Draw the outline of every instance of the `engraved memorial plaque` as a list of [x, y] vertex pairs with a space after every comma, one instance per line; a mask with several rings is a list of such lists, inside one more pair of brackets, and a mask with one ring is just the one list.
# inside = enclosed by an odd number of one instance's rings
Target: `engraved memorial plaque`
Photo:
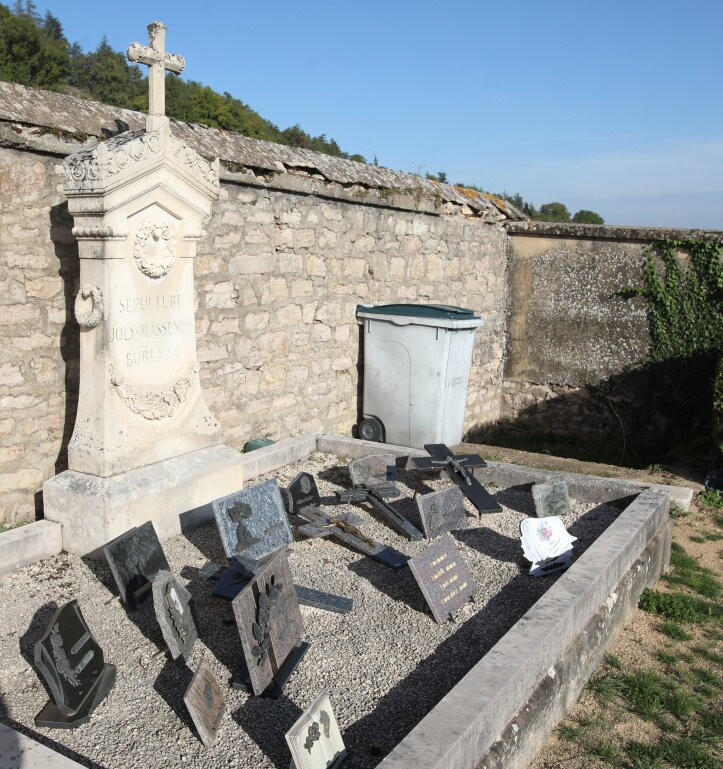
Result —
[[229, 558], [236, 556], [252, 560], [258, 560], [291, 543], [293, 538], [278, 484], [275, 479], [271, 479], [247, 488], [213, 502], [213, 510], [224, 549]]
[[473, 597], [477, 591], [477, 586], [466, 563], [460, 554], [452, 536], [448, 534], [431, 545], [422, 553], [409, 560], [409, 566], [431, 610], [435, 620], [440, 623], [446, 621], [453, 612]]
[[416, 497], [416, 503], [426, 538], [432, 538], [455, 529], [466, 527], [467, 522], [462, 493], [458, 487], [454, 486], [438, 491], [422, 495]]
[[303, 628], [303, 622], [286, 554], [281, 549], [264, 561], [251, 580], [233, 600], [232, 605], [248, 670], [251, 686], [255, 694], [260, 695], [266, 690], [293, 650], [300, 645]]
[[195, 623], [190, 608], [191, 595], [175, 578], [170, 572], [162, 570], [155, 575], [152, 581], [152, 585], [155, 613], [165, 641], [174, 660], [181, 656], [188, 659], [198, 637]]
[[320, 496], [314, 476], [308, 473], [302, 472], [297, 475], [288, 487], [284, 496], [286, 505], [286, 509], [289, 515], [300, 515], [302, 510], [309, 507], [313, 507], [318, 508], [321, 504]]
[[151, 521], [132, 529], [107, 544], [103, 550], [119, 590], [121, 600], [130, 608], [134, 608], [141, 599], [150, 593], [150, 581], [159, 570], [171, 571]]
[[211, 747], [217, 742], [219, 732], [226, 709], [224, 694], [208, 663], [204, 656], [199, 664], [184, 695], [184, 700], [204, 746]]
[[377, 486], [390, 486], [394, 488], [393, 482], [397, 480], [396, 461], [395, 455], [389, 454], [375, 454], [352, 461], [348, 466], [350, 476], [353, 486], [363, 486], [371, 488]]
[[36, 725], [54, 728], [73, 728], [87, 722], [93, 711], [109, 692], [115, 681], [116, 667], [105, 663], [102, 649], [90, 632], [75, 598], [59, 608], [52, 617], [47, 630], [34, 647], [34, 661], [37, 669], [47, 684], [52, 698], [36, 717]]
[[545, 483], [536, 483], [532, 485], [532, 492], [535, 509], [535, 513], [538, 518], [554, 516], [565, 516], [571, 512], [571, 505], [566, 481], [550, 481]]
[[328, 692], [322, 692], [285, 735], [292, 757], [295, 769], [331, 769], [337, 767], [346, 756], [346, 751], [339, 727], [333, 712]]

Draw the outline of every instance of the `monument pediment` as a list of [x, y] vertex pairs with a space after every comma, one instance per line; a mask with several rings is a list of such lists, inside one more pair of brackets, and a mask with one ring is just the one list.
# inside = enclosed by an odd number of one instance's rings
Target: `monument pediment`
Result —
[[218, 196], [219, 174], [218, 160], [209, 162], [172, 134], [167, 122], [154, 131], [130, 131], [98, 144], [94, 148], [69, 156], [64, 163], [65, 179], [64, 188], [67, 195], [104, 195], [160, 168], [173, 171], [214, 199]]

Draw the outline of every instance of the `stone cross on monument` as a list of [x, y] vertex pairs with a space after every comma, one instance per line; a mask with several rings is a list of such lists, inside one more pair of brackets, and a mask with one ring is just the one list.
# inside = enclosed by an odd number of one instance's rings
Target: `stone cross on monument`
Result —
[[96, 552], [111, 539], [151, 519], [161, 540], [181, 531], [181, 517], [192, 510], [195, 518], [213, 517], [209, 502], [241, 489], [241, 455], [223, 444], [220, 426], [207, 407], [200, 384], [195, 332], [195, 298], [193, 265], [203, 226], [220, 191], [218, 160], [210, 162], [174, 136], [164, 112], [164, 70], [182, 71], [184, 59], [165, 52], [165, 27], [160, 21], [149, 24], [150, 46], [130, 45], [129, 58], [150, 65], [150, 109], [145, 130], [128, 131], [65, 159], [65, 189], [79, 251], [80, 283], [74, 311], [80, 330], [80, 387], [74, 431], [68, 447], [68, 470], [43, 484], [45, 517], [63, 524], [63, 549], [82, 555]]
[[185, 60], [181, 55], [166, 53], [165, 48], [166, 25], [159, 21], [153, 21], [148, 26], [149, 40], [150, 46], [144, 46], [137, 42], [132, 43], [127, 50], [127, 57], [131, 61], [149, 66], [149, 108], [146, 123], [146, 130], [151, 131], [157, 129], [161, 121], [156, 118], [165, 118], [165, 70], [178, 74], [185, 68]]

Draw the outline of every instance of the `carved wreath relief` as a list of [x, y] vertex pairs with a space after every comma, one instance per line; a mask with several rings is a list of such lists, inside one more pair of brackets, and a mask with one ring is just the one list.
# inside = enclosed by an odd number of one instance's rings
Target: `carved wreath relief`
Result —
[[160, 279], [168, 273], [176, 257], [176, 241], [175, 234], [168, 224], [150, 221], [144, 221], [139, 226], [134, 238], [132, 249], [134, 259], [141, 272], [152, 279]]
[[[103, 297], [101, 289], [96, 285], [88, 283], [82, 286], [77, 294], [74, 306], [75, 317], [78, 323], [82, 328], [91, 329], [96, 327], [102, 320], [104, 311], [103, 302]], [[84, 308], [85, 302], [90, 299], [91, 305], [90, 310], [86, 311]]]

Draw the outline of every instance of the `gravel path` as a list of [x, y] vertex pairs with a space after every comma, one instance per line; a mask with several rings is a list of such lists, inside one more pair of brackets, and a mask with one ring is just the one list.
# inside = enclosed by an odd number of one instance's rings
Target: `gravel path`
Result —
[[[394, 570], [326, 538], [294, 543], [288, 555], [295, 583], [354, 598], [354, 611], [344, 616], [301, 606], [310, 649], [278, 702], [227, 689], [227, 712], [216, 747], [205, 749], [198, 739], [182, 698], [193, 671], [204, 653], [219, 681], [226, 685], [243, 654], [229, 605], [211, 597], [212, 585], [197, 573], [206, 560], [226, 562], [215, 526], [210, 523], [164, 544], [170, 565], [194, 596], [200, 637], [188, 666], [157, 653], [163, 643], [150, 600], [132, 615], [117, 602], [107, 602], [117, 593], [108, 566], [62, 554], [0, 580], [0, 718], [16, 728], [23, 728], [89, 767], [104, 769], [200, 769], [289, 767], [290, 756], [283, 735], [320, 691], [327, 688], [348, 749], [347, 769], [373, 768], [537, 600], [557, 577], [529, 578], [519, 543], [519, 521], [534, 514], [530, 492], [492, 489], [504, 512], [478, 518], [468, 517], [468, 528], [455, 532], [457, 543], [480, 587], [476, 601], [462, 608], [451, 623], [435, 624], [409, 569]], [[118, 667], [117, 684], [88, 724], [71, 731], [35, 729], [33, 719], [48, 697], [31, 664], [34, 644], [57, 606], [75, 597], [107, 659]], [[330, 504], [334, 489], [348, 485], [346, 470], [335, 455], [313, 454], [310, 458], [269, 475], [285, 486], [301, 469], [315, 474], [323, 500]], [[577, 538], [575, 558], [606, 528], [620, 510], [610, 505], [593, 507], [574, 501], [573, 512], [563, 522]], [[406, 542], [364, 506], [338, 506], [335, 511], [352, 510], [364, 517], [363, 532], [411, 556], [421, 552], [429, 542]], [[392, 503], [421, 529], [411, 497], [416, 474], [401, 472], [399, 485], [406, 497]], [[427, 482], [426, 490], [443, 488], [451, 482], [442, 478]]]

